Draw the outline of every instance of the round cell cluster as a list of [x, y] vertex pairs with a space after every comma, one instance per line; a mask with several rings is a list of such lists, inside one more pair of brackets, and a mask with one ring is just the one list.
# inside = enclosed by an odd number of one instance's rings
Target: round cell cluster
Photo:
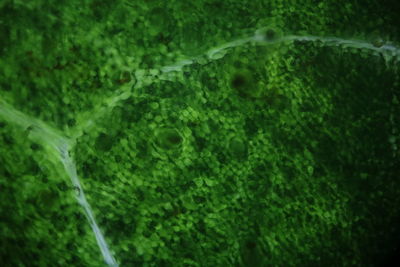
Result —
[[170, 150], [174, 150], [178, 149], [181, 145], [183, 141], [183, 137], [181, 135], [176, 129], [172, 128], [161, 128], [157, 130], [155, 134], [155, 143], [157, 147], [163, 150], [169, 151]]

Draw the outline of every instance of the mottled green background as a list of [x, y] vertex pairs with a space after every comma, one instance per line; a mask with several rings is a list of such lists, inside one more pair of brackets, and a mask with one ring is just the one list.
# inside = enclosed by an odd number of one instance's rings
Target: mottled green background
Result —
[[[82, 187], [108, 245], [120, 266], [297, 266], [384, 266], [398, 252], [400, 236], [400, 157], [398, 148], [400, 144], [400, 2], [387, 0], [345, 1], [217, 0], [171, 1], [151, 0], [111, 1], [106, 0], [0, 0], [0, 266], [106, 266], [85, 212], [74, 197], [79, 195], [62, 163], [62, 158], [52, 145], [61, 136], [71, 144], [69, 152], [75, 163]], [[244, 42], [211, 55], [211, 49], [253, 36], [255, 32], [263, 38], [263, 42]], [[367, 48], [326, 44], [326, 36], [368, 44]], [[318, 41], [282, 40], [288, 36], [318, 36]], [[165, 72], [165, 66], [173, 66], [185, 59], [193, 60], [175, 71]], [[385, 46], [397, 47], [392, 54], [372, 50]], [[44, 135], [40, 125], [46, 125], [54, 137]]]

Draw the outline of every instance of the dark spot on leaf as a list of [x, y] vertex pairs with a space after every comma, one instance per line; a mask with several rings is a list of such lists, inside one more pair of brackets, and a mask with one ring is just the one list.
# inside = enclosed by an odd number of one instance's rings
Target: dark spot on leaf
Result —
[[30, 158], [25, 161], [25, 165], [28, 172], [30, 174], [36, 175], [40, 173], [41, 170], [37, 162], [31, 158]]
[[199, 152], [201, 152], [206, 146], [206, 139], [201, 137], [196, 137], [195, 141], [196, 147], [197, 147]]
[[227, 159], [226, 155], [222, 152], [219, 152], [215, 155], [217, 156], [217, 160], [222, 164], [226, 164], [227, 163]]
[[114, 143], [114, 137], [110, 135], [103, 133], [101, 133], [96, 139], [95, 144], [95, 148], [98, 150], [105, 152], [110, 151]]
[[257, 242], [251, 241], [247, 241], [246, 244], [246, 248], [251, 249], [255, 249], [257, 244], [255, 243]]
[[57, 188], [61, 191], [67, 191], [68, 189], [68, 187], [65, 181], [63, 181], [57, 184]]
[[274, 30], [270, 29], [269, 29], [265, 31], [265, 35], [264, 35], [266, 40], [269, 41], [273, 41], [276, 37], [276, 32]]
[[205, 202], [206, 200], [204, 197], [200, 196], [193, 196], [193, 199], [195, 203], [200, 204]]
[[123, 158], [119, 155], [115, 155], [114, 158], [115, 162], [120, 163], [122, 159]]
[[14, 139], [10, 136], [7, 135], [3, 137], [4, 142], [5, 144], [10, 146], [14, 144], [15, 143]]
[[239, 73], [236, 73], [232, 79], [231, 84], [231, 85], [233, 88], [238, 89], [243, 88], [247, 83], [246, 77], [243, 75]]
[[70, 127], [72, 127], [76, 125], [76, 120], [74, 119], [70, 119], [67, 121], [67, 125]]
[[255, 122], [254, 119], [250, 118], [247, 117], [245, 120], [244, 131], [245, 129], [246, 135], [248, 135], [250, 137], [254, 136], [257, 132], [258, 131], [258, 127]]
[[132, 174], [134, 172], [138, 169], [138, 166], [134, 164], [131, 164], [131, 166], [129, 170], [130, 170]]
[[145, 195], [143, 191], [139, 189], [137, 189], [136, 194], [137, 197], [139, 201], [144, 201], [145, 199]]
[[148, 100], [143, 100], [135, 104], [134, 99], [130, 98], [129, 98], [123, 102], [122, 115], [121, 113], [122, 120], [126, 122], [130, 122], [134, 123], [139, 121], [150, 109], [149, 102]]
[[12, 88], [10, 84], [6, 83], [2, 83], [4, 84], [1, 84], [0, 88], [5, 91], [11, 91]]
[[143, 140], [139, 140], [136, 144], [136, 146], [138, 150], [137, 156], [140, 158], [146, 158], [148, 154], [148, 146], [147, 142]]
[[36, 151], [40, 149], [41, 148], [39, 144], [35, 143], [32, 143], [34, 144], [30, 144], [32, 145], [30, 146], [32, 150]]
[[181, 143], [182, 142], [182, 138], [180, 136], [176, 135], [173, 135], [168, 137], [168, 140], [171, 144], [175, 144], [176, 145]]

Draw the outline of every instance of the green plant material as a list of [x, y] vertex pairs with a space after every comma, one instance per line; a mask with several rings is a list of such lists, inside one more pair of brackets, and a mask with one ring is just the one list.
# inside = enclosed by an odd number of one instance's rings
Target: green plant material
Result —
[[400, 11], [394, 1], [233, 1], [144, 1], [140, 0], [108, 1], [38, 1], [1, 1], [0, 9], [0, 265], [5, 266], [347, 266], [383, 266], [397, 244], [400, 233], [398, 226], [400, 199], [398, 175], [399, 149], [399, 74], [400, 54], [398, 28]]

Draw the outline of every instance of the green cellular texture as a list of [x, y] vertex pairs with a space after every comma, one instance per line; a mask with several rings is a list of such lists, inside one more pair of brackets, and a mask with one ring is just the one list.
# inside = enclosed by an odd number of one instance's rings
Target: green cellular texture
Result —
[[393, 0], [342, 0], [328, 1], [306, 0], [129, 0], [121, 1], [99, 0], [0, 0], [0, 267], [52, 266], [235, 267], [397, 266], [387, 264], [398, 254], [400, 235], [400, 2]]

